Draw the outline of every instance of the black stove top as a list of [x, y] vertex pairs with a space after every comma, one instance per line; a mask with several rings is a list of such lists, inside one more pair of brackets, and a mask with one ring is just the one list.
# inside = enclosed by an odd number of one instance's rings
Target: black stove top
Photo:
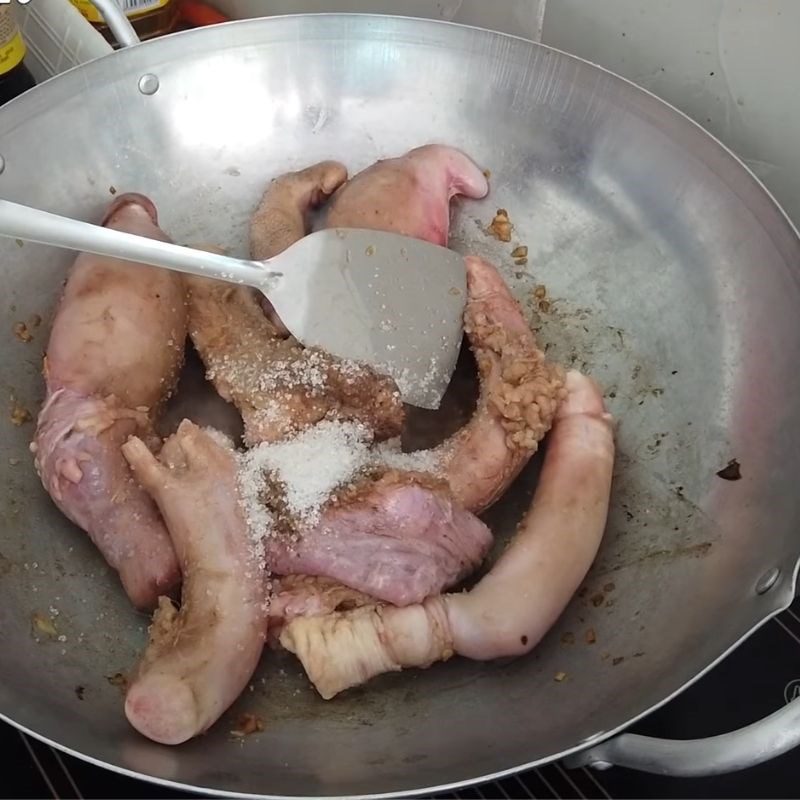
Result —
[[[800, 599], [790, 609], [768, 623], [708, 675], [662, 709], [631, 729], [640, 734], [675, 738], [695, 738], [728, 732], [766, 716], [788, 700], [794, 686], [800, 686]], [[752, 769], [719, 777], [698, 779], [676, 779], [659, 777], [617, 768], [602, 772], [585, 769], [569, 770], [556, 763], [504, 780], [441, 796], [449, 798], [711, 798], [793, 798], [800, 792], [800, 752], [795, 751]], [[0, 784], [0, 798], [161, 798], [196, 797], [123, 777], [69, 757], [0, 723], [0, 743], [5, 778]]]

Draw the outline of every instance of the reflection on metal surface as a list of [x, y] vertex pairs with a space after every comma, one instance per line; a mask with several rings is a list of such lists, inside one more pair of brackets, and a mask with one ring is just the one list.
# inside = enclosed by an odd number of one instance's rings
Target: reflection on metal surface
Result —
[[[597, 731], [615, 732], [677, 692], [793, 597], [793, 581], [787, 578], [762, 597], [747, 589], [772, 567], [794, 576], [800, 517], [793, 481], [800, 447], [798, 289], [800, 246], [786, 220], [738, 162], [687, 120], [652, 97], [588, 64], [517, 39], [414, 19], [286, 18], [238, 23], [180, 34], [122, 51], [44, 84], [0, 112], [4, 198], [95, 220], [113, 188], [148, 193], [159, 208], [161, 225], [179, 242], [212, 242], [236, 256], [247, 253], [247, 218], [273, 175], [324, 158], [342, 158], [351, 170], [433, 139], [461, 147], [493, 173], [490, 198], [455, 214], [454, 245], [497, 261], [550, 353], [599, 377], [620, 426], [614, 505], [603, 551], [582, 590], [532, 658], [486, 665], [457, 660], [419, 673], [391, 675], [327, 704], [312, 694], [295, 660], [270, 652], [249, 691], [230, 713], [255, 712], [271, 722], [241, 748], [228, 742], [226, 718], [200, 741], [172, 750], [171, 781], [215, 794], [336, 795], [430, 792], [554, 760]], [[6, 425], [0, 438], [0, 569], [3, 579], [0, 715], [112, 768], [150, 774], [160, 748], [136, 737], [122, 716], [119, 693], [105, 677], [130, 668], [142, 646], [148, 620], [131, 612], [113, 577], [83, 535], [70, 527], [46, 498], [29, 463], [30, 427]], [[1, 331], [36, 313], [47, 319], [70, 257], [11, 241], [0, 243]], [[33, 411], [40, 400], [43, 329], [30, 344], [9, 340], [0, 352], [4, 389]], [[502, 544], [525, 507], [536, 479], [536, 463], [487, 517]], [[66, 643], [36, 643], [28, 633], [31, 612], [56, 604]], [[499, 207], [508, 209], [518, 240], [505, 245], [483, 234]], [[220, 412], [209, 391], [181, 396], [175, 399], [199, 419]], [[144, 99], [136, 82], [148, 70], [160, 76], [159, 92]], [[733, 457], [742, 464], [742, 481], [723, 481], [715, 475]], [[528, 265], [516, 265], [509, 255], [518, 244], [529, 247]], [[552, 302], [544, 308], [534, 294], [541, 284]], [[559, 772], [549, 766], [540, 772], [557, 785]], [[234, 69], [237, 88], [218, 76]], [[628, 201], [603, 195], [613, 185]]]
[[140, 92], [145, 95], [152, 95], [156, 93], [159, 87], [159, 81], [157, 76], [151, 73], [149, 73], [144, 75], [139, 79], [138, 86]]
[[756, 585], [756, 591], [759, 595], [764, 594], [772, 589], [776, 585], [781, 573], [780, 569], [776, 567], [769, 570], [761, 577]]
[[787, 704], [800, 698], [800, 679], [796, 679], [789, 682], [784, 689], [784, 699]]

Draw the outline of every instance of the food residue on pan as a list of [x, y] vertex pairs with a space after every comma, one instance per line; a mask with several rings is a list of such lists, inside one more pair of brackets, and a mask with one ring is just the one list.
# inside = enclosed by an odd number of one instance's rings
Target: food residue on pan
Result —
[[559, 683], [564, 681], [567, 677], [567, 673], [563, 671], [558, 671], [554, 676], [554, 680]]
[[37, 635], [51, 638], [56, 638], [58, 633], [53, 621], [50, 617], [37, 611], [32, 614], [31, 621], [35, 638]]
[[488, 233], [500, 241], [505, 242], [510, 242], [513, 226], [509, 219], [508, 212], [504, 209], [498, 209], [493, 219], [488, 228]]
[[41, 325], [42, 319], [39, 314], [34, 314], [26, 321], [19, 321], [14, 324], [12, 329], [14, 334], [17, 339], [24, 343], [30, 343], [33, 339], [33, 331]]
[[237, 720], [236, 727], [229, 732], [234, 738], [241, 739], [256, 732], [263, 732], [265, 726], [261, 717], [252, 713], [247, 712], [240, 715]]
[[716, 473], [717, 476], [728, 481], [736, 481], [741, 479], [741, 469], [738, 460], [734, 458], [729, 461], [727, 465]]
[[19, 404], [15, 397], [12, 396], [9, 417], [12, 424], [19, 427], [32, 420], [32, 416], [29, 410]]
[[14, 324], [13, 329], [13, 333], [18, 340], [24, 343], [28, 343], [33, 340], [33, 336], [25, 322], [20, 321]]
[[544, 313], [548, 313], [551, 309], [552, 301], [547, 296], [547, 290], [545, 285], [539, 283], [533, 291], [533, 297], [536, 303], [538, 310]]
[[106, 679], [110, 685], [119, 689], [124, 694], [127, 692], [129, 681], [128, 677], [122, 672], [117, 672], [112, 675], [106, 676]]

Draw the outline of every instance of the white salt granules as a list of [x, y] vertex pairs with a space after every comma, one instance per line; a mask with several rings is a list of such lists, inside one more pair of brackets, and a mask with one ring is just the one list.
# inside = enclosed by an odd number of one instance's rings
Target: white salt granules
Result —
[[261, 496], [265, 487], [270, 481], [282, 492], [287, 512], [305, 528], [319, 523], [322, 509], [335, 491], [351, 483], [367, 470], [381, 468], [436, 474], [442, 465], [439, 451], [433, 449], [404, 454], [397, 439], [373, 446], [373, 432], [361, 422], [324, 420], [289, 439], [274, 443], [263, 443], [240, 455], [238, 480], [240, 497], [254, 546], [258, 546], [260, 559], [264, 558], [264, 539], [276, 532], [276, 519]]
[[302, 388], [309, 397], [321, 397], [330, 387], [330, 371], [336, 372], [347, 384], [352, 384], [356, 379], [365, 377], [368, 373], [364, 367], [353, 361], [332, 361], [324, 352], [308, 349], [299, 354], [291, 351], [283, 354], [268, 350], [254, 352], [248, 348], [245, 353], [239, 353], [216, 355], [210, 354], [206, 374], [208, 381], [221, 380], [240, 390], [267, 395], [277, 392]]
[[427, 473], [434, 475], [438, 473], [441, 467], [441, 455], [438, 449], [423, 450], [407, 453], [402, 451], [399, 438], [377, 444], [372, 451], [372, 463], [376, 466], [384, 466], [395, 470]]
[[287, 509], [292, 515], [305, 524], [316, 524], [322, 507], [336, 489], [348, 482], [369, 463], [369, 448], [371, 444], [371, 432], [364, 425], [353, 422], [324, 421], [305, 430], [292, 439], [274, 443], [262, 443], [244, 455], [240, 480], [248, 495], [256, 485], [256, 496], [266, 480], [270, 478], [280, 484], [284, 492]]
[[253, 468], [251, 464], [253, 451], [249, 451], [238, 456], [238, 463], [237, 482], [240, 502], [247, 526], [251, 542], [251, 554], [257, 565], [261, 568], [266, 568], [266, 557], [265, 540], [274, 530], [274, 516], [261, 497], [265, 479], [261, 472]]
[[213, 427], [207, 426], [201, 429], [217, 444], [226, 449], [233, 450], [235, 447], [232, 437]]

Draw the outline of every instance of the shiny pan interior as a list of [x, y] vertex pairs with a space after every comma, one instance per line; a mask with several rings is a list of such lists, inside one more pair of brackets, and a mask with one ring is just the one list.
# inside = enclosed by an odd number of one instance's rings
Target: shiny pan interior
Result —
[[[143, 646], [148, 619], [135, 613], [87, 538], [60, 515], [39, 484], [28, 449], [33, 424], [12, 425], [12, 407], [36, 412], [42, 397], [41, 360], [50, 315], [72, 254], [0, 240], [0, 377], [4, 405], [0, 428], [0, 715], [43, 738], [113, 769], [212, 792], [278, 796], [402, 794], [466, 782], [552, 759], [622, 728], [681, 689], [792, 598], [800, 521], [795, 478], [800, 464], [798, 235], [767, 193], [737, 159], [686, 117], [630, 83], [581, 60], [520, 39], [445, 23], [364, 15], [303, 15], [240, 22], [168, 36], [108, 56], [49, 81], [0, 111], [1, 196], [94, 221], [114, 192], [139, 191], [154, 198], [163, 228], [180, 244], [217, 244], [245, 256], [247, 219], [271, 176], [326, 158], [342, 159], [352, 171], [432, 140], [461, 147], [491, 173], [491, 195], [456, 209], [453, 247], [488, 257], [501, 267], [550, 354], [600, 379], [619, 425], [613, 506], [603, 547], [584, 587], [542, 644], [528, 658], [482, 664], [457, 659], [427, 670], [389, 675], [327, 703], [314, 694], [293, 657], [268, 652], [251, 688], [210, 733], [176, 749], [159, 746], [136, 735], [124, 718], [117, 674], [131, 668]], [[223, 425], [236, 420], [206, 387], [196, 363], [188, 367], [171, 413]], [[535, 486], [538, 458], [487, 517], [500, 543], [511, 533]], [[485, 235], [485, 227], [499, 207], [508, 209], [518, 240], [529, 248], [528, 266], [515, 266], [509, 247]], [[243, 710], [263, 716], [265, 732], [234, 743], [227, 732]], [[468, 361], [449, 398], [450, 408], [468, 409], [474, 391]], [[58, 638], [38, 641], [30, 620], [57, 608]], [[14, 325], [37, 314], [44, 320], [29, 344], [14, 338]], [[725, 481], [716, 474], [734, 457], [741, 465], [741, 481]], [[765, 595], [755, 591], [760, 577], [775, 567], [781, 576]], [[155, 94], [140, 92], [140, 79], [149, 72], [159, 79]], [[441, 433], [457, 414], [423, 424]], [[549, 308], [533, 294], [545, 285]]]

